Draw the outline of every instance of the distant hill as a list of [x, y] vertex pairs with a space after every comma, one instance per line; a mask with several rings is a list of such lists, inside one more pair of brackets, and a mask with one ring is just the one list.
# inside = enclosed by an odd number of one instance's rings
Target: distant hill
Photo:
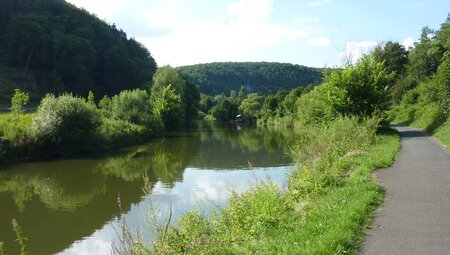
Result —
[[135, 40], [127, 37], [126, 33], [114, 25], [110, 25], [84, 10], [62, 0], [0, 0], [0, 82], [3, 84], [0, 89], [0, 101], [8, 97], [14, 87], [20, 87], [35, 94], [42, 94], [46, 92], [71, 92], [85, 96], [89, 90], [93, 90], [98, 97], [107, 94], [114, 94], [124, 89], [142, 87], [151, 82], [152, 76], [156, 69], [156, 63], [147, 49]]
[[188, 81], [199, 85], [200, 91], [206, 94], [213, 95], [223, 93], [227, 96], [231, 90], [239, 91], [241, 86], [245, 86], [247, 93], [258, 92], [265, 94], [270, 94], [275, 93], [281, 89], [285, 89], [289, 90], [299, 86], [306, 86], [310, 84], [321, 84], [323, 77], [322, 70], [318, 68], [313, 68], [297, 65], [285, 63], [263, 62], [224, 62], [222, 63], [217, 63], [201, 64], [179, 67], [177, 68]]

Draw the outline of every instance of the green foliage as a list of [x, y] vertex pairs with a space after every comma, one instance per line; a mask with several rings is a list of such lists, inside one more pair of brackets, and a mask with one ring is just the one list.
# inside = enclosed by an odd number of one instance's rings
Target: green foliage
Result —
[[399, 104], [402, 99], [406, 93], [408, 91], [416, 87], [418, 84], [416, 81], [409, 76], [403, 76], [398, 78], [394, 84], [390, 89], [390, 92], [393, 104]]
[[165, 128], [169, 130], [173, 130], [178, 128], [184, 125], [184, 121], [185, 117], [184, 113], [183, 104], [180, 96], [172, 87], [170, 83], [169, 85], [165, 86], [160, 86], [152, 88], [151, 100], [153, 108], [154, 115], [162, 119]]
[[450, 148], [450, 118], [448, 118], [446, 122], [438, 127], [434, 133], [434, 134], [441, 142], [447, 146], [447, 148]]
[[[126, 90], [121, 92], [117, 95], [112, 98], [110, 103], [111, 107], [111, 114], [112, 118], [120, 120], [124, 120], [136, 124], [144, 124], [146, 120], [151, 113], [151, 109], [150, 98], [148, 94], [145, 90], [136, 89], [134, 90]], [[101, 103], [103, 104], [102, 109], [108, 109], [109, 100], [105, 98], [105, 100]]]
[[239, 106], [239, 111], [244, 117], [245, 118], [251, 120], [255, 120], [259, 117], [261, 116], [262, 112], [261, 112], [264, 100], [262, 96], [257, 93], [253, 93], [248, 95], [246, 99], [243, 100]]
[[19, 115], [15, 114], [0, 114], [0, 136], [6, 139], [14, 144], [18, 144], [24, 141], [30, 136], [29, 127], [31, 123], [31, 114], [23, 114]]
[[168, 86], [170, 83], [174, 90], [183, 100], [184, 101], [185, 96], [185, 92], [187, 84], [186, 80], [182, 77], [182, 75], [176, 69], [169, 66], [163, 66], [165, 67], [158, 68], [153, 78], [153, 82], [152, 91], [155, 89], [160, 89], [160, 88]]
[[303, 87], [298, 87], [293, 89], [287, 94], [282, 103], [282, 115], [289, 115], [294, 114], [297, 108], [295, 107], [295, 103], [298, 99], [303, 93], [304, 89]]
[[209, 95], [215, 95], [222, 94], [229, 95], [232, 90], [239, 91], [241, 86], [245, 86], [247, 93], [273, 94], [282, 89], [289, 90], [299, 86], [305, 86], [309, 84], [321, 84], [323, 76], [321, 70], [298, 65], [282, 63], [256, 62], [227, 62], [223, 63], [214, 63], [185, 66], [177, 68], [189, 82], [200, 85], [200, 92]]
[[112, 102], [111, 98], [109, 98], [106, 94], [99, 102], [98, 107], [99, 105], [99, 108], [104, 114], [105, 115], [109, 117], [112, 113]]
[[[79, 95], [85, 95], [90, 90], [97, 94], [115, 94], [125, 89], [144, 87], [146, 83], [150, 82], [156, 69], [156, 63], [146, 48], [114, 25], [110, 25], [95, 16], [64, 1], [50, 0], [35, 1], [31, 0], [5, 0], [0, 2], [1, 15], [0, 20], [0, 58], [5, 67], [12, 69], [21, 80], [32, 81], [36, 87], [37, 93], [42, 94], [50, 91], [56, 93], [69, 91]], [[11, 75], [11, 79], [17, 79]]]
[[393, 163], [400, 144], [398, 134], [391, 132], [376, 136], [378, 119], [365, 119], [341, 117], [325, 126], [304, 126], [297, 146], [293, 148], [292, 154], [298, 165], [289, 177], [287, 190], [283, 191], [269, 181], [259, 183], [243, 194], [233, 193], [229, 204], [224, 208], [214, 212], [209, 217], [196, 212], [189, 212], [179, 218], [177, 227], [170, 227], [166, 230], [161, 228], [152, 247], [156, 254], [329, 254], [351, 254], [356, 252], [364, 234], [365, 227], [369, 223], [375, 208], [382, 200], [382, 192], [372, 179], [371, 172], [374, 168], [385, 167]]
[[214, 118], [218, 120], [226, 121], [235, 119], [238, 114], [239, 102], [240, 101], [229, 98], [221, 98], [217, 104], [211, 109], [211, 113]]
[[83, 98], [75, 97], [70, 94], [66, 94], [56, 97], [49, 93], [42, 101], [32, 119], [31, 129], [33, 134], [37, 141], [45, 146], [49, 153], [68, 155], [83, 153], [91, 143], [97, 128], [100, 124], [100, 117], [94, 106], [86, 102]]
[[95, 101], [95, 97], [93, 92], [91, 91], [88, 92], [87, 102], [95, 106], [96, 106]]
[[200, 102], [200, 93], [198, 88], [195, 84], [188, 82], [187, 81], [185, 94], [186, 98], [186, 120], [189, 121], [194, 119], [197, 117], [197, 113], [199, 109], [200, 105], [199, 100]]
[[397, 42], [388, 41], [388, 42], [382, 45], [379, 45], [373, 50], [372, 55], [374, 57], [375, 61], [379, 63], [383, 63], [383, 65], [386, 69], [388, 73], [395, 73], [396, 76], [403, 74], [406, 68], [406, 64], [408, 63], [408, 53], [405, 49], [404, 46]]
[[326, 78], [327, 96], [327, 104], [331, 106], [331, 115], [338, 113], [348, 115], [369, 116], [377, 112], [382, 112], [388, 108], [389, 98], [388, 91], [388, 86], [392, 78], [392, 74], [388, 74], [381, 64], [376, 62], [370, 57], [365, 57], [359, 61], [356, 65], [350, 66], [344, 70], [336, 71]]
[[[414, 49], [410, 52], [408, 71], [413, 78], [419, 81], [424, 81], [432, 76], [436, 71], [440, 63], [445, 51], [445, 47], [440, 40], [435, 38], [440, 38], [443, 36], [437, 37], [435, 32], [427, 27], [422, 29], [420, 41], [416, 43]], [[448, 25], [449, 21], [447, 21], [447, 25], [444, 24], [443, 26], [446, 30], [443, 29], [439, 34], [443, 34], [444, 33], [449, 34], [450, 30]]]
[[101, 123], [98, 129], [98, 133], [102, 139], [105, 144], [103, 145], [130, 145], [138, 142], [142, 142], [146, 138], [152, 135], [156, 134], [162, 130], [162, 127], [156, 128], [153, 130], [147, 128], [143, 126], [139, 125], [123, 120], [104, 118]]
[[[169, 66], [158, 68], [153, 79], [153, 85], [151, 89], [151, 95], [153, 104], [158, 104], [157, 108], [154, 107], [154, 112], [156, 111], [162, 118], [167, 128], [172, 130], [183, 126], [183, 125], [196, 117], [199, 108], [200, 94], [196, 85], [190, 82], [187, 82], [182, 76], [178, 70]], [[160, 97], [166, 97], [164, 98], [158, 98]]]
[[23, 236], [23, 233], [21, 228], [17, 221], [14, 219], [13, 218], [12, 223], [13, 230], [16, 235], [16, 242], [19, 244], [20, 248], [20, 255], [25, 255], [29, 254], [26, 248], [26, 246], [27, 238]]
[[16, 114], [22, 114], [26, 111], [25, 110], [24, 108], [29, 101], [30, 98], [28, 93], [23, 92], [18, 89], [15, 89], [15, 91], [14, 95], [11, 100], [11, 111]]
[[409, 56], [409, 64], [405, 78], [398, 79], [392, 91], [394, 105], [389, 112], [390, 119], [394, 122], [406, 124], [421, 128], [437, 136], [442, 141], [447, 144], [449, 140], [445, 132], [448, 128], [448, 121], [450, 114], [450, 15], [437, 32], [425, 27], [422, 31], [420, 41], [416, 43]]

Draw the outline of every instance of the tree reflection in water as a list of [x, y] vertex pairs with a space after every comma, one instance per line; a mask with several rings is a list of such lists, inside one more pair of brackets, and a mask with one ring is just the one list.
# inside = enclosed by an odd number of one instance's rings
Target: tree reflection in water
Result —
[[118, 216], [116, 201], [119, 193], [122, 201], [122, 208], [125, 212], [129, 211], [132, 205], [143, 200], [142, 185], [142, 176], [146, 174], [154, 187], [169, 189], [174, 187], [175, 183], [183, 183], [183, 175], [186, 168], [226, 170], [244, 169], [248, 167], [248, 160], [257, 167], [288, 165], [290, 161], [281, 150], [288, 141], [291, 134], [274, 130], [245, 127], [240, 129], [212, 122], [200, 122], [194, 130], [176, 133], [167, 138], [154, 141], [147, 144], [128, 148], [106, 158], [91, 158], [17, 164], [6, 168], [0, 171], [0, 240], [4, 241], [8, 253], [16, 253], [18, 248], [14, 241], [15, 237], [11, 227], [11, 219], [16, 218], [29, 240], [27, 246], [33, 254], [51, 254], [64, 250], [74, 242], [90, 235], [112, 219]]

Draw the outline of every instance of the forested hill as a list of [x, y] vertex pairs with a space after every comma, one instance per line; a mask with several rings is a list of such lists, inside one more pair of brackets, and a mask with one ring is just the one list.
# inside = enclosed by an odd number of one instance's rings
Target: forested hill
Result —
[[306, 86], [310, 84], [321, 84], [323, 77], [322, 70], [298, 65], [284, 63], [262, 62], [226, 62], [222, 63], [218, 63], [202, 64], [178, 67], [187, 80], [200, 86], [200, 91], [206, 94], [213, 95], [223, 93], [228, 95], [231, 90], [239, 91], [241, 86], [245, 86], [247, 93], [258, 92], [265, 94], [272, 94], [281, 89], [291, 89], [300, 86]]
[[12, 91], [11, 87], [20, 86], [24, 89], [33, 93], [41, 94], [47, 92], [71, 92], [85, 96], [89, 90], [93, 90], [96, 95], [113, 94], [125, 89], [140, 87], [151, 81], [152, 76], [156, 69], [156, 64], [148, 50], [135, 40], [127, 38], [126, 33], [114, 25], [110, 25], [84, 10], [78, 8], [62, 0], [0, 0], [0, 81], [2, 85], [0, 89], [0, 94], [4, 96]]

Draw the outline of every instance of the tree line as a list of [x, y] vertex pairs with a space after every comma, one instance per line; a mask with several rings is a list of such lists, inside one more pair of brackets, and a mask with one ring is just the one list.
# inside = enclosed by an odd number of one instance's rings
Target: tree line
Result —
[[265, 62], [224, 62], [220, 63], [199, 64], [195, 65], [178, 67], [177, 69], [183, 74], [188, 81], [198, 84], [201, 92], [208, 95], [215, 95], [222, 94], [229, 95], [232, 90], [239, 91], [240, 87], [244, 85], [246, 93], [259, 93], [264, 95], [273, 94], [282, 89], [289, 90], [299, 86], [306, 86], [310, 84], [316, 85], [321, 83], [323, 79], [323, 72], [327, 71], [327, 68], [320, 69], [285, 63]]

